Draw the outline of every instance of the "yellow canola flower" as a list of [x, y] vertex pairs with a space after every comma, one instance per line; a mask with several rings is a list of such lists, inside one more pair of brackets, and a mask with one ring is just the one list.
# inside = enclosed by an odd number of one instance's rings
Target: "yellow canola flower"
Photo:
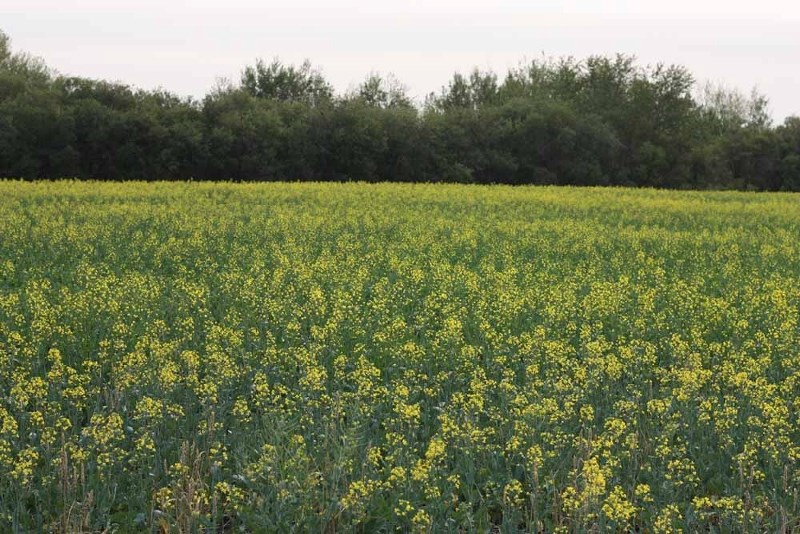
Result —
[[623, 489], [619, 486], [615, 486], [604, 502], [601, 509], [604, 515], [611, 521], [624, 523], [630, 521], [636, 512], [636, 508], [631, 503], [628, 499]]
[[[799, 513], [792, 496], [799, 494], [800, 358], [796, 350], [800, 303], [800, 217], [796, 195], [556, 187], [493, 187], [434, 184], [0, 182], [0, 432], [0, 494], [13, 512], [0, 512], [0, 531], [103, 530], [125, 509], [137, 528], [189, 532], [208, 527], [253, 530], [348, 531], [364, 529], [472, 532], [508, 529], [563, 532], [638, 528], [655, 532], [780, 531]], [[257, 105], [251, 118], [262, 126], [287, 119]]]

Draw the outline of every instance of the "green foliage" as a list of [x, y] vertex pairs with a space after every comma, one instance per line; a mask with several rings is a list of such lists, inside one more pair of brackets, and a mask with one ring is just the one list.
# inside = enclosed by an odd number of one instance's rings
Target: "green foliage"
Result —
[[477, 68], [467, 75], [458, 73], [418, 108], [398, 79], [372, 72], [358, 87], [340, 96], [308, 60], [299, 66], [260, 60], [244, 69], [239, 84], [223, 83], [201, 100], [182, 99], [163, 91], [141, 91], [120, 84], [55, 75], [40, 60], [12, 51], [7, 37], [0, 33], [0, 176], [55, 178], [67, 176], [113, 180], [138, 179], [400, 181], [445, 181], [481, 183], [602, 185], [606, 184], [671, 188], [732, 188], [766, 190], [797, 190], [797, 159], [800, 155], [790, 122], [773, 127], [766, 98], [754, 91], [750, 96], [710, 84], [696, 92], [692, 74], [677, 65], [640, 66], [632, 56], [538, 59], [509, 70], [504, 77]]
[[392, 75], [385, 76], [375, 73], [371, 73], [359, 87], [357, 92], [354, 97], [361, 100], [368, 105], [384, 109], [391, 108], [412, 108], [413, 104], [407, 94], [406, 88]]
[[333, 94], [333, 89], [318, 70], [314, 69], [308, 59], [299, 67], [291, 65], [285, 65], [277, 59], [268, 64], [259, 59], [254, 66], [247, 67], [242, 74], [241, 83], [243, 89], [250, 94], [259, 98], [289, 102], [301, 102], [314, 106], [329, 102]]

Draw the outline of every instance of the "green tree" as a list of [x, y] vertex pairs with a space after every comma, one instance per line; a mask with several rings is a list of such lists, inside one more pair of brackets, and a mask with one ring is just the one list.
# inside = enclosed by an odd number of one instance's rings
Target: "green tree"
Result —
[[407, 88], [392, 74], [385, 76], [373, 72], [360, 84], [356, 92], [351, 98], [358, 98], [368, 105], [385, 109], [388, 108], [408, 108], [412, 107], [412, 103], [407, 94]]
[[247, 66], [241, 76], [241, 86], [246, 92], [255, 97], [280, 101], [301, 102], [314, 106], [330, 102], [333, 95], [333, 90], [331, 86], [325, 79], [319, 70], [313, 68], [311, 63], [307, 60], [299, 66], [286, 65], [276, 58], [269, 65], [259, 58], [254, 66]]

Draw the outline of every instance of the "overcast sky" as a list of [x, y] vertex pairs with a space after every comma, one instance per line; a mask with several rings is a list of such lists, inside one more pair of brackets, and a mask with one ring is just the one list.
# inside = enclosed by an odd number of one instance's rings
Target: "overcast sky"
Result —
[[62, 73], [121, 81], [145, 88], [161, 87], [183, 95], [203, 96], [220, 76], [236, 79], [241, 69], [259, 57], [297, 63], [308, 57], [340, 91], [356, 85], [369, 71], [392, 72], [409, 87], [411, 95], [420, 98], [444, 85], [455, 70], [465, 72], [475, 66], [503, 72], [528, 57], [625, 53], [636, 55], [642, 63], [680, 63], [690, 68], [698, 80], [720, 82], [747, 92], [755, 86], [770, 98], [772, 112], [777, 121], [791, 114], [800, 114], [800, 3], [796, 0], [619, 0], [615, 1], [449, 0], [297, 0], [290, 2], [243, 0], [0, 0], [0, 28], [12, 38], [14, 50], [28, 50]]

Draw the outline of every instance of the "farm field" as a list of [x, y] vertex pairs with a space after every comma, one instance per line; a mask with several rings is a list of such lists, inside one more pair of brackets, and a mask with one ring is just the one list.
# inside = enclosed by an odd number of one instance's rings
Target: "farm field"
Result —
[[0, 531], [236, 532], [462, 531], [791, 531], [800, 527], [800, 195], [586, 188], [435, 185], [3, 182], [0, 186]]

